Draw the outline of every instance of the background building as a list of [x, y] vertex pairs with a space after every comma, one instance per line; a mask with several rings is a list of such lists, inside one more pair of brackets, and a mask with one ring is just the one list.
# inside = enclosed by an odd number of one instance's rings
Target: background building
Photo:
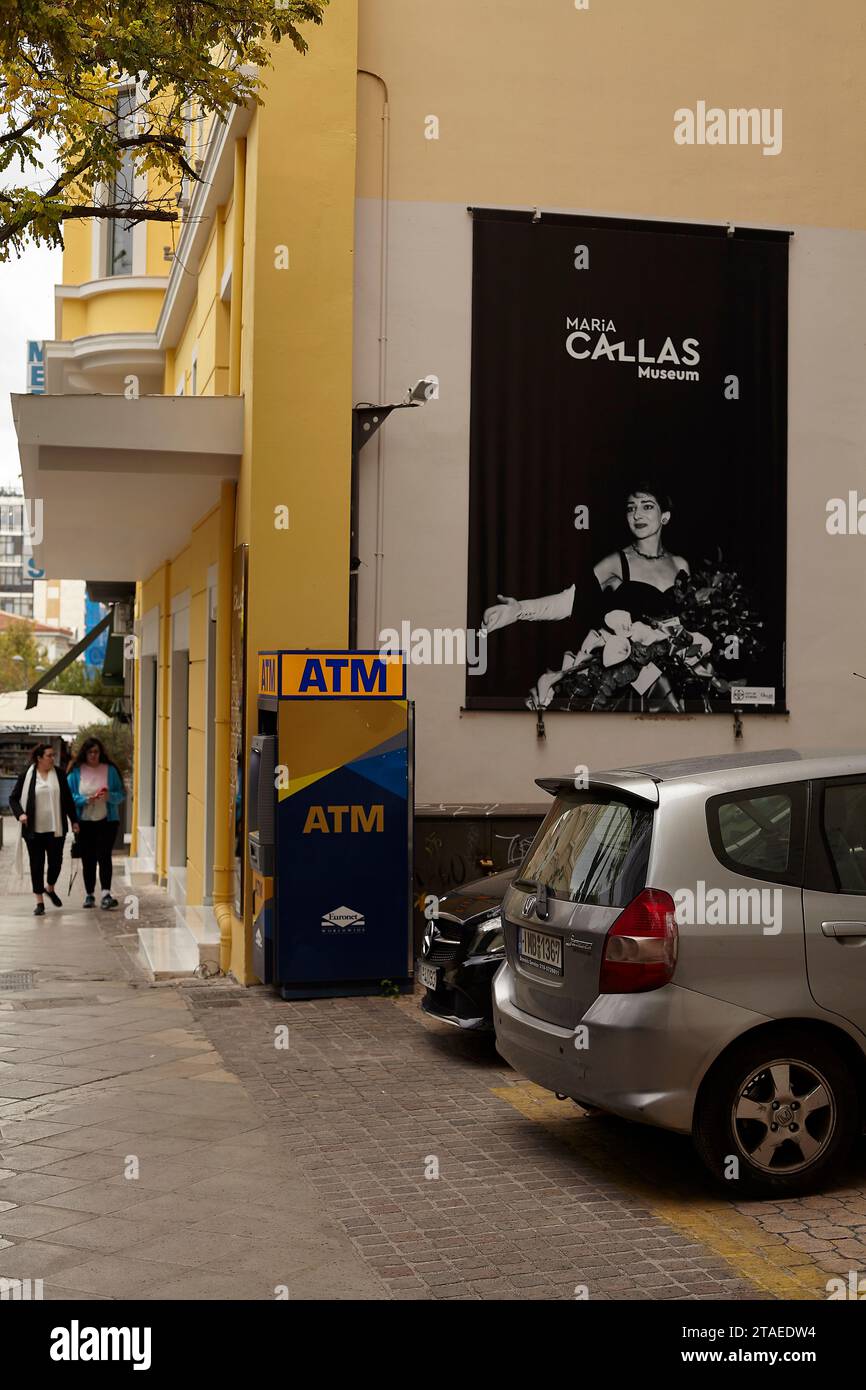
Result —
[[0, 611], [31, 619], [34, 615], [34, 574], [38, 572], [33, 564], [27, 512], [22, 491], [14, 488], [2, 488], [0, 492]]
[[86, 609], [85, 584], [84, 580], [56, 579], [37, 579], [33, 587], [33, 616], [39, 622], [55, 624], [70, 630], [77, 642], [94, 622], [87, 620]]
[[[279, 50], [263, 108], [236, 111], [225, 124], [194, 123], [202, 173], [176, 240], [163, 224], [138, 224], [119, 248], [97, 222], [69, 223], [55, 339], [45, 344], [46, 395], [15, 398], [25, 489], [46, 502], [42, 562], [52, 574], [78, 573], [94, 509], [106, 508], [100, 546], [84, 553], [104, 598], [137, 581], [135, 871], [152, 871], [170, 888], [199, 944], [243, 980], [251, 979], [249, 890], [234, 903], [237, 762], [254, 730], [254, 653], [264, 648], [345, 647], [348, 638], [352, 409], [355, 403], [396, 404], [419, 378], [438, 377], [438, 396], [420, 411], [397, 411], [358, 459], [358, 645], [374, 646], [383, 628], [464, 629], [476, 620], [467, 607], [474, 207], [673, 222], [790, 232], [788, 494], [777, 520], [787, 531], [787, 712], [746, 715], [742, 740], [734, 717], [599, 714], [550, 717], [543, 741], [529, 711], [465, 710], [465, 671], [449, 664], [412, 667], [409, 690], [417, 704], [417, 798], [426, 801], [533, 801], [535, 777], [690, 753], [827, 743], [857, 744], [862, 724], [862, 683], [852, 677], [862, 595], [860, 539], [827, 533], [827, 501], [857, 492], [865, 446], [866, 197], [859, 75], [866, 55], [860, 5], [839, 0], [832, 24], [808, 7], [790, 25], [774, 6], [633, 0], [581, 10], [565, 2], [532, 10], [515, 0], [445, 0], [433, 10], [422, 0], [339, 0], [304, 60]], [[672, 90], [682, 101], [784, 112], [781, 150], [676, 143]], [[503, 387], [503, 420], [521, 411], [520, 391]]]

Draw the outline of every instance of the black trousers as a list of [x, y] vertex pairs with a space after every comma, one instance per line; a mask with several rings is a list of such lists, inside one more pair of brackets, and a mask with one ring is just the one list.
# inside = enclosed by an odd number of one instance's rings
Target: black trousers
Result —
[[47, 879], [49, 884], [56, 885], [60, 873], [65, 837], [46, 832], [31, 834], [25, 841], [30, 862], [31, 882], [34, 893], [41, 894], [45, 892], [45, 868], [47, 856]]
[[105, 819], [100, 821], [80, 820], [79, 842], [85, 891], [89, 896], [95, 892], [97, 868], [103, 893], [110, 890], [112, 881], [112, 851], [119, 822]]

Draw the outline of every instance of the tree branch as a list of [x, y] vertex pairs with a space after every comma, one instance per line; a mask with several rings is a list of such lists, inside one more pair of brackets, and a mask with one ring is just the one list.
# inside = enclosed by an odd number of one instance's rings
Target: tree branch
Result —
[[60, 220], [65, 220], [84, 217], [95, 217], [127, 221], [131, 223], [146, 221], [177, 222], [178, 212], [146, 205], [138, 205], [126, 207], [115, 207], [84, 205], [74, 205], [59, 214]]

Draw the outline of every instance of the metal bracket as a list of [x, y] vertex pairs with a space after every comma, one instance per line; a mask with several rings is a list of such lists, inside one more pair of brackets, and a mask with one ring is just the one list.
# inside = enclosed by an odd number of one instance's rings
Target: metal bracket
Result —
[[742, 739], [743, 737], [743, 727], [742, 712], [738, 709], [733, 710], [734, 728], [734, 734], [735, 740]]
[[371, 440], [385, 422], [394, 409], [401, 408], [396, 405], [378, 406], [354, 406], [352, 413], [352, 440], [353, 454], [357, 454], [363, 446]]

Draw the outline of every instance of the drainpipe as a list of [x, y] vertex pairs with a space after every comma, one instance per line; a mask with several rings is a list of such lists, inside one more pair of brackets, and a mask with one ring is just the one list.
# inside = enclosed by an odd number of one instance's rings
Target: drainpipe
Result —
[[230, 313], [229, 395], [241, 395], [241, 356], [243, 305], [243, 278], [246, 163], [246, 138], [240, 138], [235, 141], [234, 154], [234, 196], [232, 242], [232, 277]]
[[[220, 933], [220, 969], [226, 975], [230, 969], [233, 919], [234, 841], [234, 815], [229, 803], [231, 745], [231, 664], [232, 574], [235, 516], [235, 485], [229, 481], [222, 481], [220, 497], [216, 648], [214, 762], [214, 786], [216, 797], [214, 821], [213, 909]], [[233, 268], [232, 304], [235, 296], [235, 272]]]
[[156, 836], [156, 867], [158, 882], [168, 886], [170, 850], [169, 833], [171, 808], [170, 803], [170, 779], [169, 775], [170, 755], [171, 688], [173, 653], [173, 625], [171, 607], [171, 564], [167, 561], [163, 567], [163, 591], [161, 609], [161, 636], [160, 647], [162, 666], [160, 679], [162, 695], [162, 719], [159, 734], [158, 790], [159, 824]]
[[[359, 68], [359, 75], [370, 76], [381, 85], [383, 96], [382, 125], [380, 243], [380, 280], [378, 336], [379, 360], [378, 403], [384, 403], [387, 398], [388, 348], [389, 268], [390, 212], [390, 109], [389, 90], [385, 80], [380, 74]], [[384, 572], [385, 482], [386, 463], [384, 430], [377, 438], [376, 493], [376, 529], [374, 558], [373, 613], [373, 644], [377, 643], [381, 624]]]

